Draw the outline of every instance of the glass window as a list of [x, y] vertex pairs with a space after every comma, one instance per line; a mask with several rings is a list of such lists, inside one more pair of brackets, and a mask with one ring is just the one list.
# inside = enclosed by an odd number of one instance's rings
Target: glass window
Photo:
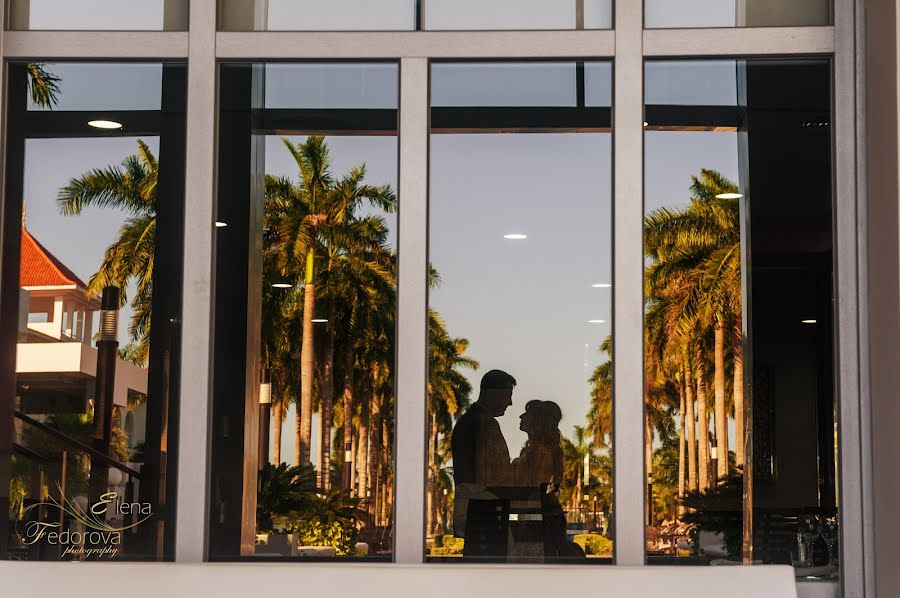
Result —
[[209, 537], [211, 558], [215, 560], [317, 558], [390, 560], [392, 554], [396, 268], [398, 66], [394, 64], [281, 64], [224, 64], [220, 70], [219, 175], [216, 234], [212, 472]]
[[178, 64], [139, 64], [13, 63], [9, 65], [4, 239], [2, 275], [2, 353], [16, 358], [2, 364], [0, 402], [0, 453], [7, 462], [0, 467], [0, 484], [9, 489], [9, 519], [2, 517], [4, 558], [32, 560], [168, 560], [174, 556], [175, 474], [179, 380], [185, 138], [186, 67]]
[[188, 27], [189, 0], [8, 0], [8, 28], [15, 30], [130, 30], [185, 31]]
[[782, 0], [681, 0], [675, 3], [668, 0], [645, 0], [645, 28], [712, 27], [760, 27], [783, 26], [817, 26], [833, 24], [833, 0], [797, 0], [786, 2]]
[[612, 29], [612, 0], [427, 0], [380, 0], [376, 2], [367, 0], [219, 0], [219, 30], [232, 31], [269, 30], [321, 31], [448, 30], [545, 30]]
[[429, 228], [429, 254], [432, 286], [429, 295], [429, 341], [426, 541], [428, 560], [446, 562], [612, 562], [611, 391], [611, 65], [607, 62], [560, 62], [556, 63], [435, 63], [432, 67]]
[[423, 21], [425, 29], [434, 30], [560, 30], [583, 29], [612, 29], [612, 0], [430, 0], [424, 3]]
[[837, 396], [834, 388], [831, 77], [829, 60], [800, 58], [783, 60], [653, 61], [646, 64], [645, 193], [646, 390], [647, 550], [651, 562], [714, 564], [717, 560], [793, 564], [798, 577], [838, 577]]
[[272, 31], [284, 30], [307, 31], [354, 31], [413, 30], [417, 28], [417, 0], [321, 0], [219, 0], [218, 18], [220, 30], [233, 31], [267, 30]]

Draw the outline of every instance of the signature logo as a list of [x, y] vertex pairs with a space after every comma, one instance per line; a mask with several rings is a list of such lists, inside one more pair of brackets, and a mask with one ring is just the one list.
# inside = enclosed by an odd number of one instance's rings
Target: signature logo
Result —
[[[116, 491], [104, 493], [91, 505], [82, 507], [77, 500], [68, 499], [59, 488], [60, 499], [49, 497], [44, 501], [30, 505], [23, 510], [23, 523], [16, 531], [24, 546], [29, 546], [41, 541], [50, 545], [63, 547], [62, 556], [115, 558], [119, 553], [123, 533], [140, 525], [153, 516], [151, 503], [125, 502]], [[68, 520], [74, 524], [63, 530], [59, 521], [28, 520], [28, 512], [38, 509], [35, 515], [39, 513], [41, 508], [54, 509], [60, 513], [59, 519]], [[132, 522], [126, 525], [117, 525], [106, 518], [125, 520], [123, 516], [132, 516]]]

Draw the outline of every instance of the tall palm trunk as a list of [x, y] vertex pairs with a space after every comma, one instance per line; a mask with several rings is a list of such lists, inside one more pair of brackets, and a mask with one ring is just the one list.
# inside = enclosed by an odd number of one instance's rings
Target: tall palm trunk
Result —
[[685, 411], [686, 405], [686, 400], [683, 383], [678, 382], [679, 399], [680, 403], [679, 408], [679, 449], [678, 478], [677, 497], [678, 495], [677, 518], [679, 522], [684, 514], [683, 500], [685, 492], [685, 454], [686, 448], [685, 429], [686, 415]]
[[312, 421], [312, 400], [314, 365], [313, 323], [315, 304], [314, 264], [315, 260], [314, 251], [311, 247], [307, 253], [302, 330], [301, 363], [301, 380], [300, 407], [297, 412], [299, 433], [298, 458], [298, 463], [302, 465], [310, 462], [310, 448]]
[[[390, 511], [389, 498], [389, 494], [390, 478], [388, 465], [391, 454], [389, 448], [386, 448], [386, 452], [383, 458], [381, 491], [382, 497], [381, 499], [380, 518], [381, 525], [386, 526], [390, 524], [388, 520]], [[388, 424], [386, 418], [382, 418], [382, 446], [389, 447], [389, 433]]]
[[295, 412], [294, 448], [294, 457], [295, 465], [299, 466], [302, 465], [301, 457], [302, 449], [302, 444], [301, 440], [302, 434], [302, 419], [299, 400], [294, 400]]
[[709, 417], [707, 408], [705, 364], [702, 355], [697, 356], [697, 400], [698, 422], [698, 443], [699, 487], [701, 491], [706, 490], [709, 486]]
[[686, 413], [686, 424], [687, 428], [686, 435], [688, 459], [688, 487], [690, 491], [696, 491], [698, 488], [698, 468], [695, 415], [694, 386], [691, 367], [689, 361], [685, 359], [684, 373], [685, 383]]
[[281, 446], [283, 422], [283, 418], [284, 414], [283, 410], [284, 398], [273, 402], [274, 414], [273, 453], [273, 461], [275, 465], [279, 465], [281, 462]]
[[725, 380], [725, 324], [723, 319], [719, 318], [715, 323], [714, 332], [714, 385], [715, 407], [715, 430], [717, 446], [717, 468], [716, 477], [718, 482], [727, 478], [729, 467], [728, 459], [729, 455], [727, 424], [727, 414], [725, 404], [726, 385]]
[[437, 424], [435, 414], [431, 415], [432, 426], [428, 436], [427, 449], [427, 465], [426, 488], [426, 536], [430, 536], [434, 526], [433, 517], [434, 516], [435, 488], [436, 477], [435, 472], [435, 448]]
[[738, 328], [736, 341], [733, 347], [733, 364], [734, 368], [733, 377], [733, 392], [735, 415], [735, 442], [736, 464], [746, 471], [745, 462], [745, 438], [744, 397], [744, 378], [742, 336]]
[[[644, 419], [645, 451], [645, 482], [647, 490], [651, 487], [652, 473], [652, 456], [653, 452], [652, 445], [653, 437], [652, 428], [650, 422], [650, 418], [645, 415]], [[652, 525], [652, 520], [653, 498], [649, 491], [645, 503], [645, 519], [648, 523], [648, 525]]]
[[379, 459], [376, 470], [376, 475], [375, 479], [373, 497], [372, 502], [374, 507], [372, 511], [372, 519], [375, 526], [380, 526], [380, 515], [382, 507], [383, 495], [382, 491], [383, 485], [383, 464]]
[[579, 509], [583, 500], [584, 489], [583, 472], [583, 465], [579, 464], [578, 472], [576, 482], [576, 489], [575, 487], [576, 495], [575, 508]]
[[322, 465], [320, 471], [320, 486], [327, 492], [331, 486], [331, 449], [333, 414], [334, 380], [333, 368], [334, 364], [334, 344], [335, 338], [334, 329], [329, 326], [325, 337], [323, 367], [323, 383], [321, 393], [321, 426], [319, 459]]
[[393, 511], [394, 487], [394, 480], [393, 476], [389, 476], [388, 481], [387, 487], [386, 506], [385, 520], [387, 525], [390, 525], [392, 517]]
[[350, 472], [351, 472], [350, 479], [351, 496], [359, 496], [357, 485], [358, 475], [357, 469], [358, 461], [357, 456], [358, 458], [359, 435], [357, 430], [353, 430], [352, 434]]
[[369, 419], [370, 413], [365, 404], [361, 406], [359, 420], [359, 436], [357, 449], [358, 497], [366, 502], [368, 495], [368, 455], [369, 433]]
[[344, 446], [342, 480], [343, 489], [348, 496], [352, 494], [353, 482], [352, 418], [353, 414], [352, 410], [353, 388], [354, 352], [352, 343], [348, 343], [345, 352], [343, 401], [343, 440]]
[[373, 520], [376, 514], [376, 505], [378, 474], [378, 467], [380, 459], [381, 446], [379, 440], [379, 433], [381, 429], [381, 413], [382, 397], [378, 389], [378, 385], [380, 369], [377, 363], [372, 365], [372, 385], [371, 422], [371, 437], [369, 447], [368, 464], [369, 468], [368, 477], [372, 491], [368, 506], [369, 513]]

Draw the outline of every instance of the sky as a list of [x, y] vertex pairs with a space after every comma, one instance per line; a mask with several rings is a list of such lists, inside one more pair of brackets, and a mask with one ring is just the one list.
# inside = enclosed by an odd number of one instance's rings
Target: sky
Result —
[[[443, 281], [429, 296], [430, 305], [444, 317], [450, 335], [470, 340], [469, 355], [480, 362], [480, 368], [468, 376], [477, 390], [481, 376], [490, 369], [505, 370], [517, 379], [512, 406], [499, 421], [513, 457], [527, 438], [518, 428], [520, 415], [529, 399], [555, 400], [563, 412], [562, 432], [569, 435], [573, 425], [584, 425], [590, 399], [588, 379], [601, 360], [598, 347], [611, 330], [611, 288], [592, 288], [592, 284], [611, 283], [611, 135], [599, 133], [560, 134], [431, 135], [430, 259]], [[527, 240], [506, 240], [505, 233], [527, 234]]]
[[[59, 259], [86, 283], [99, 268], [106, 248], [113, 242], [127, 215], [118, 209], [90, 207], [77, 216], [62, 216], [56, 202], [57, 192], [72, 178], [78, 177], [94, 168], [119, 164], [124, 157], [137, 152], [136, 138], [125, 137], [111, 138], [31, 139], [26, 141], [24, 191], [26, 228], [43, 246]], [[120, 312], [119, 341], [123, 347], [130, 339], [127, 330], [132, 311], [127, 303]], [[145, 141], [154, 153], [158, 154], [158, 137], [145, 137]], [[98, 317], [93, 319], [94, 333], [97, 329]], [[133, 296], [133, 284], [128, 297]]]

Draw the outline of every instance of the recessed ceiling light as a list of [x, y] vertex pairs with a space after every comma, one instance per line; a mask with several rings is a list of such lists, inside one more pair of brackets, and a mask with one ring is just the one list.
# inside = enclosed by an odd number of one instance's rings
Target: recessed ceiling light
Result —
[[273, 283], [271, 286], [274, 288], [283, 289], [292, 288], [292, 284], [288, 283], [285, 283], [281, 282], [283, 283]]
[[587, 321], [589, 322], [587, 323], [598, 324], [606, 323], [606, 321], [601, 319], [600, 319], [592, 319]]
[[807, 324], [816, 324], [818, 320], [814, 319], [805, 319], [800, 321], [802, 322], [800, 323]]
[[596, 283], [591, 285], [594, 288], [610, 288], [613, 286], [609, 283]]
[[100, 129], [104, 129], [111, 130], [120, 129], [124, 126], [120, 123], [115, 121], [105, 120], [92, 120], [88, 122], [89, 126]]
[[326, 323], [329, 321], [326, 319], [312, 319], [311, 322], [314, 323]]
[[513, 240], [519, 240], [526, 239], [528, 235], [517, 233], [513, 233], [504, 235], [505, 240], [506, 239]]
[[222, 221], [217, 221], [216, 220], [215, 225], [218, 228], [222, 228], [227, 227], [227, 223]]
[[723, 193], [715, 195], [717, 199], [739, 199], [743, 197], [743, 195], [739, 193]]

